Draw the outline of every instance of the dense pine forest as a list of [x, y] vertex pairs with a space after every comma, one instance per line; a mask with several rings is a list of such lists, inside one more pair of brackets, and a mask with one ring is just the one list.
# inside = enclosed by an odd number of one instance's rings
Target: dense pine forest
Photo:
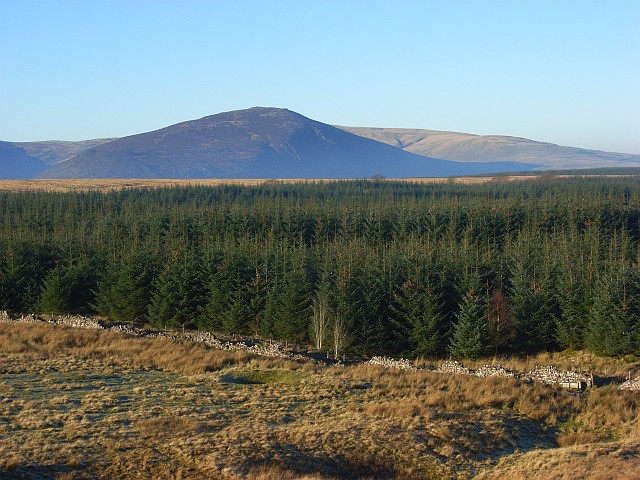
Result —
[[185, 327], [304, 343], [339, 354], [477, 358], [486, 355], [586, 348], [605, 356], [640, 354], [640, 187], [637, 177], [603, 178], [597, 177], [495, 182], [482, 185], [434, 184], [370, 180], [292, 184], [273, 182], [255, 186], [181, 187], [74, 193], [0, 192], [0, 309], [19, 312], [98, 314], [120, 322], [144, 322], [159, 328]]

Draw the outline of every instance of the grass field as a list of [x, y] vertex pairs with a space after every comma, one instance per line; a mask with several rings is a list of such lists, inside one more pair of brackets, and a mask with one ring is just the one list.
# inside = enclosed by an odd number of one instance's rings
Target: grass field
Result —
[[[633, 478], [640, 469], [640, 427], [637, 414], [639, 394], [603, 386], [585, 396], [574, 395], [543, 384], [519, 384], [515, 379], [451, 376], [425, 371], [397, 371], [365, 364], [348, 367], [329, 367], [283, 360], [258, 358], [242, 352], [219, 351], [192, 344], [174, 343], [166, 339], [135, 338], [108, 331], [88, 331], [44, 324], [0, 324], [0, 478], [255, 478], [259, 479], [398, 478], [556, 478]], [[583, 358], [549, 356], [511, 362], [521, 369], [534, 362], [547, 361], [569, 365], [597, 360], [599, 367], [623, 372], [628, 364]]]

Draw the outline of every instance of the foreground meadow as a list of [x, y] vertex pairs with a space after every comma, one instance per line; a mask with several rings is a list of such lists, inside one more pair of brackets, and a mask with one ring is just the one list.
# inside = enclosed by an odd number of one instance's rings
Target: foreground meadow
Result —
[[[158, 338], [131, 338], [115, 332], [78, 330], [48, 324], [0, 324], [0, 477], [5, 478], [255, 478], [259, 479], [398, 478], [580, 478], [636, 478], [640, 467], [640, 433], [637, 392], [619, 391], [615, 385], [603, 386], [578, 396], [544, 384], [521, 384], [510, 378], [479, 378], [422, 371], [398, 371], [364, 364], [344, 367], [330, 367], [308, 363], [255, 357], [243, 352], [229, 352]], [[632, 365], [585, 357], [579, 360], [584, 366], [622, 375]], [[577, 358], [547, 356], [521, 361], [520, 368], [543, 360], [571, 367]]]

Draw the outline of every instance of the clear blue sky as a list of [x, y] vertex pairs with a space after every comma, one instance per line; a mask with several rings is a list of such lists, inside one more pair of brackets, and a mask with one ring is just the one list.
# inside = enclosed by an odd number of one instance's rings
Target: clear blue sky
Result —
[[259, 105], [285, 107], [322, 122], [342, 125], [423, 128], [485, 134], [513, 135], [568, 145], [640, 154], [640, 0], [468, 1], [246, 0], [93, 0], [0, 0], [0, 140], [18, 141], [56, 139], [73, 140], [134, 134], [207, 115]]

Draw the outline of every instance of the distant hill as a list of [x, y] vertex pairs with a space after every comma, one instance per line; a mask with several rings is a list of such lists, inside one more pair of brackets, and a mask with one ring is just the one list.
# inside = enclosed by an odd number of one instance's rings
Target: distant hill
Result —
[[562, 146], [515, 137], [491, 135], [482, 136], [463, 133], [417, 129], [378, 128], [337, 126], [351, 133], [382, 142], [416, 154], [455, 161], [466, 162], [479, 162], [502, 161], [541, 165], [546, 168], [559, 169], [615, 167], [640, 167], [640, 155], [616, 153]]
[[96, 139], [80, 141], [51, 141], [29, 142], [16, 142], [14, 145], [24, 150], [28, 155], [38, 158], [49, 165], [61, 162], [69, 159], [81, 152], [89, 148], [114, 140], [116, 138], [104, 138], [102, 139]]
[[17, 147], [14, 143], [0, 141], [0, 179], [24, 179], [33, 178], [43, 173], [49, 167], [42, 160], [30, 155], [24, 149]]
[[121, 138], [84, 149], [70, 159], [53, 164], [42, 176], [46, 178], [338, 178], [368, 177], [378, 175], [389, 177], [431, 176], [439, 177], [531, 169], [537, 166], [503, 162], [467, 164], [420, 156], [310, 119], [286, 109], [255, 107], [250, 109], [227, 112], [177, 124], [155, 131]]

